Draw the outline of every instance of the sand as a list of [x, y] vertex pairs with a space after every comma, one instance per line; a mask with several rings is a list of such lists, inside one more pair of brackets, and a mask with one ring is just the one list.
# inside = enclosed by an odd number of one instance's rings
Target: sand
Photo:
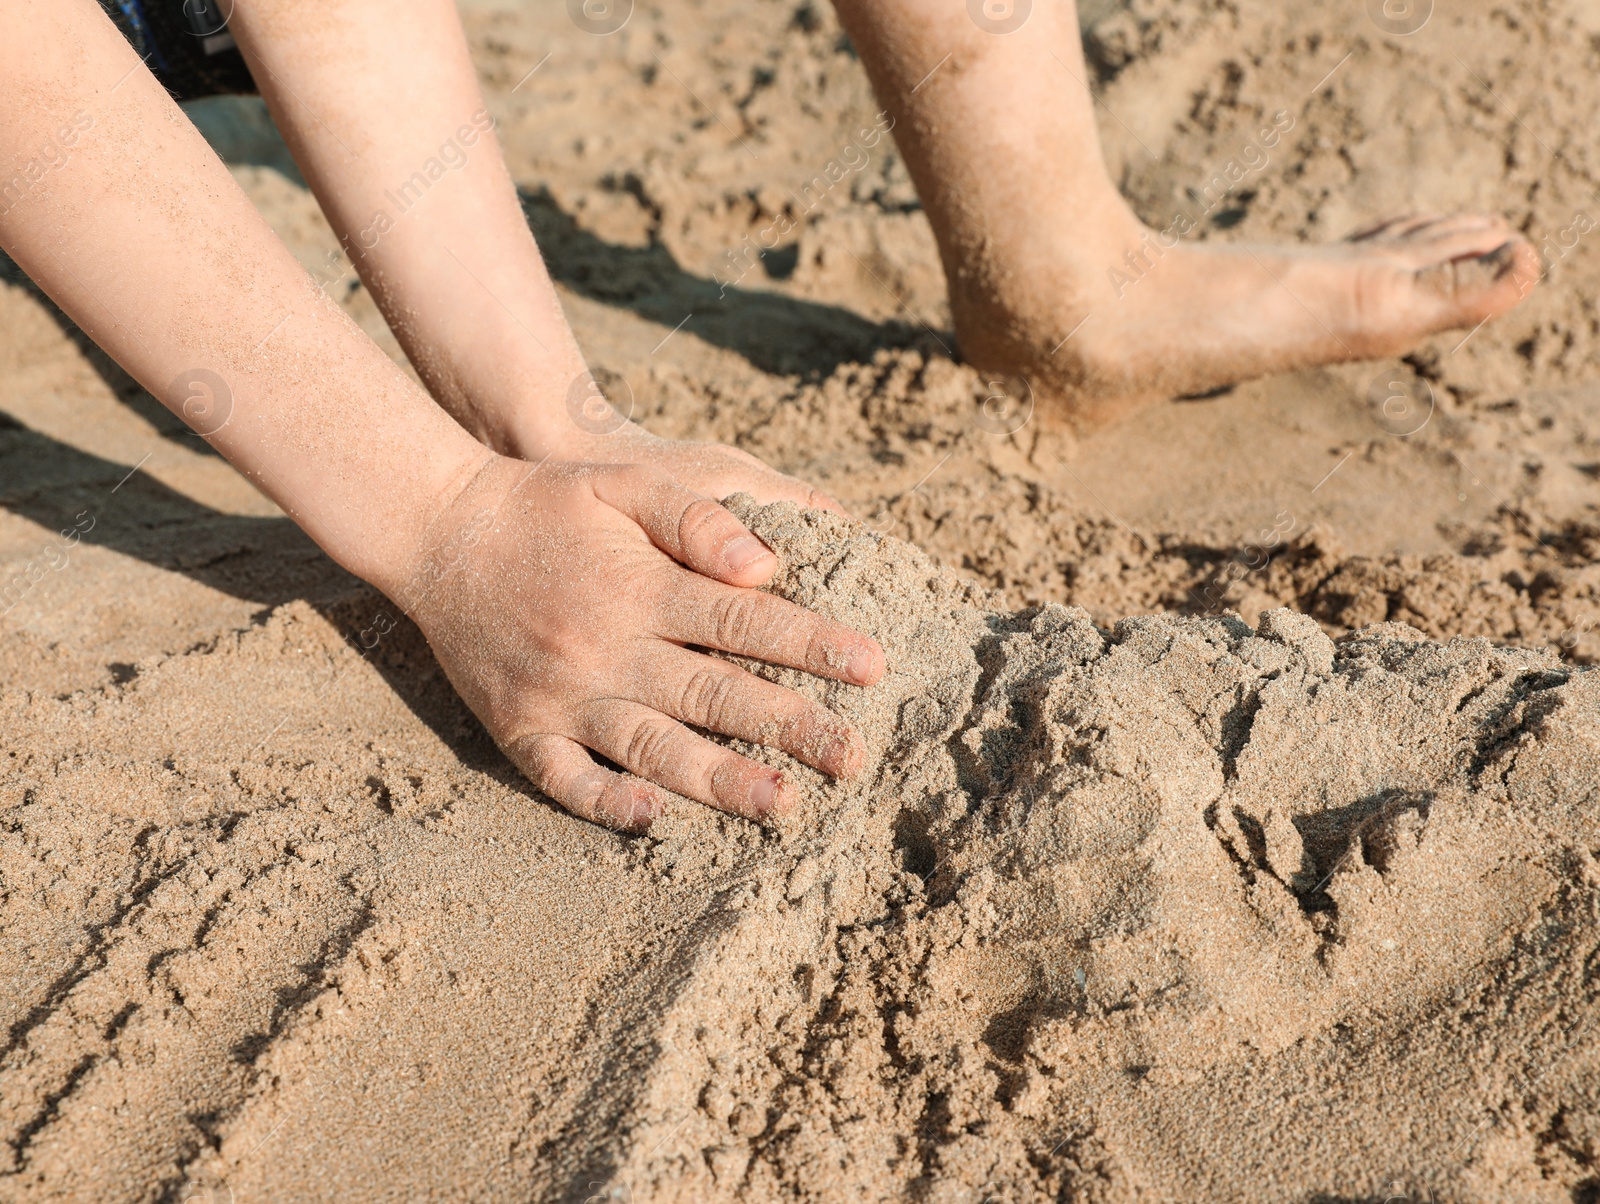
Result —
[[[985, 383], [953, 358], [936, 252], [899, 161], [883, 146], [819, 197], [795, 240], [762, 259], [742, 250], [878, 110], [826, 7], [708, 2], [641, 8], [615, 38], [581, 35], [562, 8], [467, 4], [463, 13], [513, 170], [583, 346], [659, 433], [729, 440], [839, 495], [865, 522], [734, 503], [785, 559], [775, 590], [870, 630], [890, 650], [891, 675], [869, 692], [776, 673], [862, 725], [874, 754], [860, 781], [833, 785], [792, 764], [805, 804], [772, 831], [682, 803], [642, 839], [578, 823], [529, 791], [450, 691], [417, 632], [344, 573], [9, 272], [0, 310], [0, 570], [48, 566], [0, 619], [0, 1197], [24, 1199], [1095, 1200], [1590, 1200], [1600, 1188], [1600, 838], [1596, 661], [1600, 661], [1600, 261], [1578, 215], [1600, 218], [1588, 83], [1600, 67], [1600, 22], [1577, 1], [1437, 12], [1411, 37], [1383, 33], [1359, 5], [1085, 4], [1109, 159], [1141, 215], [1162, 228], [1274, 112], [1294, 114], [1291, 135], [1200, 224], [1205, 238], [1331, 239], [1393, 209], [1500, 208], [1546, 252], [1548, 278], [1516, 315], [1395, 362], [1298, 373], [1159, 408], [1083, 440], [984, 410]], [[372, 335], [399, 354], [257, 107], [210, 101], [193, 111], [269, 221]]]

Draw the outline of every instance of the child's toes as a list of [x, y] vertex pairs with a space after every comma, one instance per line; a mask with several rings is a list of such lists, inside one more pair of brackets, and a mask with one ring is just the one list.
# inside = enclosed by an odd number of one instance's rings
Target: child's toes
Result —
[[1482, 253], [1452, 258], [1426, 266], [1414, 273], [1418, 290], [1434, 299], [1439, 309], [1436, 319], [1438, 329], [1471, 325], [1508, 311], [1520, 302], [1537, 282], [1540, 272], [1538, 256], [1533, 247], [1518, 236]]

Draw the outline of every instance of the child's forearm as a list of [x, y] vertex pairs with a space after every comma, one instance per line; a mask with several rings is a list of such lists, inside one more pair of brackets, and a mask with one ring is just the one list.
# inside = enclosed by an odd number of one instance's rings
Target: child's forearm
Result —
[[399, 6], [380, 0], [344, 0], [333, 6], [302, 0], [237, 0], [230, 24], [283, 133], [331, 223], [431, 394], [468, 430], [497, 451], [536, 462], [545, 456], [610, 463], [645, 463], [662, 470], [709, 497], [746, 491], [761, 499], [837, 508], [833, 499], [730, 448], [659, 440], [602, 407], [522, 211], [484, 105], [458, 16], [450, 0], [414, 0]]
[[585, 369], [506, 169], [451, 0], [347, 0], [335, 6], [311, 0], [239, 0], [230, 22], [276, 120], [342, 243], [431, 392], [465, 427], [499, 450], [536, 457], [556, 448], [566, 416], [566, 391]]
[[202, 433], [346, 567], [392, 593], [405, 584], [428, 522], [487, 459], [487, 454], [403, 375], [316, 286], [267, 227], [222, 165], [92, 0], [65, 0], [60, 5], [6, 5], [8, 33], [0, 44], [6, 98], [0, 108], [1, 245], [74, 320], [150, 391]]

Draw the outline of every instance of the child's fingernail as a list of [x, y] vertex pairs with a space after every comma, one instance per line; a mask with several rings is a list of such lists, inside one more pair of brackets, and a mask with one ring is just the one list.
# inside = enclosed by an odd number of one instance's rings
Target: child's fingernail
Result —
[[860, 772], [866, 762], [866, 749], [863, 741], [857, 733], [851, 732], [840, 737], [830, 751], [833, 763], [837, 766], [836, 777], [853, 778]]
[[768, 549], [757, 537], [747, 535], [735, 539], [726, 546], [724, 554], [725, 563], [731, 571], [738, 572], [763, 557], [770, 554]]
[[630, 829], [637, 831], [647, 830], [653, 822], [664, 810], [665, 800], [656, 790], [641, 785], [631, 792], [632, 806], [632, 813], [629, 824]]
[[757, 814], [764, 815], [787, 810], [787, 792], [782, 790], [782, 775], [760, 778], [751, 786], [750, 797], [751, 806]]
[[875, 647], [868, 645], [857, 648], [851, 655], [848, 664], [848, 671], [851, 677], [857, 681], [864, 683], [875, 681], [879, 673], [880, 653]]

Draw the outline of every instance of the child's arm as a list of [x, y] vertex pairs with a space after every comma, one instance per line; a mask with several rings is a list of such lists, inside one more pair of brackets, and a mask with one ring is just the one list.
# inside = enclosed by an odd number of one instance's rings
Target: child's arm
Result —
[[784, 805], [776, 773], [691, 734], [678, 720], [781, 746], [827, 772], [847, 771], [860, 760], [859, 739], [821, 707], [681, 645], [716, 646], [864, 684], [882, 673], [882, 653], [872, 641], [747, 587], [769, 576], [776, 562], [727, 511], [655, 471], [549, 462], [541, 467], [497, 456], [477, 443], [407, 379], [311, 281], [266, 226], [222, 165], [91, 0], [38, 5], [5, 3], [6, 37], [0, 41], [0, 245], [109, 353], [271, 496], [340, 563], [380, 587], [418, 620], [455, 684], [503, 748], [543, 790], [580, 815], [638, 827], [662, 804], [659, 790], [601, 768], [582, 749], [595, 748], [647, 779], [729, 810], [758, 814]]
[[330, 222], [429, 390], [468, 429], [498, 451], [534, 460], [549, 453], [573, 458], [652, 463], [714, 497], [745, 488], [760, 498], [832, 505], [832, 500], [732, 449], [662, 441], [611, 420], [574, 422], [570, 404], [587, 370], [528, 227], [481, 94], [457, 13], [451, 0], [341, 0], [239, 0], [230, 22], [272, 113]]

